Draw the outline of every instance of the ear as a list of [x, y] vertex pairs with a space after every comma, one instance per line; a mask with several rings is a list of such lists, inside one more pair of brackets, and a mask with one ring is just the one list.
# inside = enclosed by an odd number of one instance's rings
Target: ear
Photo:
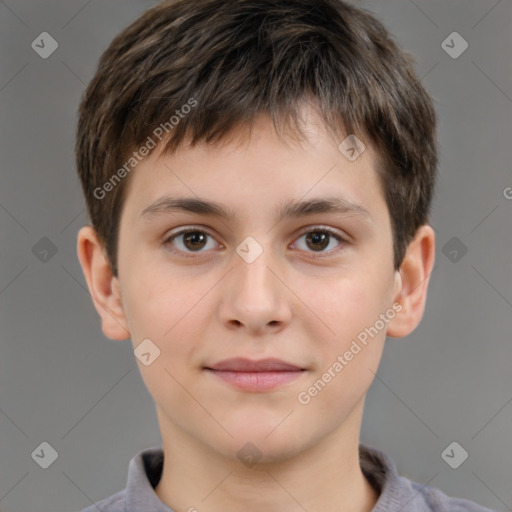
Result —
[[94, 305], [101, 318], [103, 332], [107, 337], [117, 340], [126, 340], [131, 336], [128, 329], [122, 302], [118, 278], [113, 275], [110, 264], [103, 247], [97, 237], [95, 230], [90, 225], [80, 229], [78, 234], [77, 249], [78, 256]]
[[394, 303], [399, 303], [403, 309], [388, 323], [387, 335], [398, 338], [410, 334], [420, 322], [424, 312], [428, 286], [435, 259], [435, 235], [433, 229], [428, 225], [423, 225], [418, 229], [414, 238], [408, 246], [400, 268], [396, 273]]

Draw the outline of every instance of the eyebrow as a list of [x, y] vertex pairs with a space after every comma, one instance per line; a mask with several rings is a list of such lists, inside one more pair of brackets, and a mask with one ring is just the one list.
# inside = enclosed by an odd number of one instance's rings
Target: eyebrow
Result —
[[[289, 200], [275, 210], [275, 223], [279, 222], [286, 218], [292, 218], [323, 213], [334, 213], [348, 215], [357, 215], [370, 218], [369, 212], [362, 206], [342, 197], [326, 197], [300, 201]], [[235, 211], [227, 208], [220, 204], [205, 199], [189, 197], [172, 197], [166, 196], [158, 199], [147, 207], [141, 213], [141, 218], [149, 218], [157, 214], [167, 214], [180, 211], [215, 217], [231, 222], [236, 216]]]

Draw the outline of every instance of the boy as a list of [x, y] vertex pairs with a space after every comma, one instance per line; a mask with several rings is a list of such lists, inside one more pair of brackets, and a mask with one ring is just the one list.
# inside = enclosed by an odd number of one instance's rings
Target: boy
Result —
[[132, 339], [141, 375], [155, 402], [164, 447], [140, 451], [130, 462], [126, 489], [84, 510], [108, 512], [339, 511], [488, 511], [469, 500], [456, 499], [398, 476], [394, 464], [384, 453], [358, 443], [364, 402], [379, 363], [386, 336], [402, 337], [414, 330], [422, 318], [434, 256], [434, 234], [428, 219], [437, 166], [434, 111], [429, 97], [414, 73], [410, 58], [395, 45], [380, 22], [365, 12], [339, 0], [177, 0], [156, 5], [116, 37], [100, 60], [98, 70], [82, 99], [76, 145], [77, 161], [92, 224], [79, 230], [78, 255], [106, 337], [118, 340]]

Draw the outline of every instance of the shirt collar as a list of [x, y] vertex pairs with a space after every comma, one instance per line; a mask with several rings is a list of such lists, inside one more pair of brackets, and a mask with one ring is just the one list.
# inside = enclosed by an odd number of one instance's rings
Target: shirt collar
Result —
[[409, 512], [417, 512], [422, 510], [415, 498], [419, 493], [414, 490], [409, 480], [399, 476], [396, 466], [391, 458], [381, 451], [367, 445], [359, 444], [359, 453], [361, 469], [363, 473], [372, 486], [377, 490], [379, 497], [377, 503], [371, 512], [388, 512], [392, 511]]
[[138, 452], [129, 463], [126, 491], [126, 512], [131, 512], [141, 510], [148, 512], [175, 512], [162, 502], [154, 490], [160, 479], [163, 467], [163, 450], [158, 447], [153, 447]]

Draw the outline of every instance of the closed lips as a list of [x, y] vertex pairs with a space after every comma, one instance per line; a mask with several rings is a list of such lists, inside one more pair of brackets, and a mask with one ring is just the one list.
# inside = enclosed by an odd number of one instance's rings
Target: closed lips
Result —
[[235, 358], [222, 361], [214, 365], [206, 367], [206, 369], [217, 371], [244, 372], [279, 372], [302, 371], [304, 370], [297, 366], [278, 359], [267, 359], [256, 361], [243, 358]]

